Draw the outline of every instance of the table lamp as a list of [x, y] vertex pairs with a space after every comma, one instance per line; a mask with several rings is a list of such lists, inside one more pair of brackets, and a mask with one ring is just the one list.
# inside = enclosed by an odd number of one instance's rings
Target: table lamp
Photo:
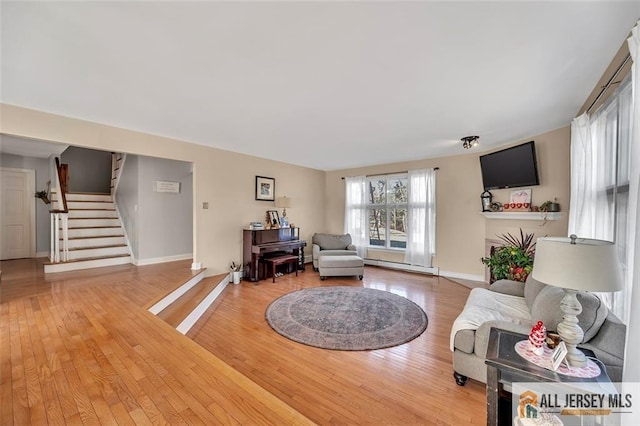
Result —
[[286, 196], [282, 196], [284, 197], [278, 197], [275, 204], [277, 208], [281, 208], [283, 209], [282, 214], [281, 221], [284, 227], [287, 223], [286, 214], [286, 208], [291, 208], [292, 206], [292, 199]]
[[576, 296], [579, 291], [613, 292], [623, 290], [619, 264], [617, 260], [616, 247], [612, 242], [592, 239], [585, 239], [572, 235], [568, 238], [543, 237], [537, 239], [532, 277], [541, 282], [552, 286], [564, 288], [565, 294], [561, 302], [561, 310], [564, 315], [562, 321], [558, 324], [557, 331], [564, 342], [568, 351], [566, 359], [571, 367], [584, 367], [587, 363], [585, 355], [575, 347], [583, 341], [584, 333], [578, 323], [577, 317], [583, 310]]

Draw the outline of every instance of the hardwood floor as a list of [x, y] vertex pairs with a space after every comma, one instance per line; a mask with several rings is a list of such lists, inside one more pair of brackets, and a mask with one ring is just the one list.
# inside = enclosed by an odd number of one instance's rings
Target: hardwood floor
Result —
[[[441, 278], [366, 267], [364, 280], [333, 278], [322, 281], [310, 267], [303, 274], [278, 277], [275, 284], [270, 282], [230, 284], [186, 337], [146, 311], [146, 305], [191, 277], [189, 261], [140, 267], [128, 265], [44, 276], [37, 260], [2, 262], [0, 288], [0, 424], [84, 423], [89, 424], [309, 424], [485, 424], [485, 385], [471, 381], [463, 388], [454, 384], [448, 340], [451, 323], [463, 306], [470, 289]], [[408, 297], [426, 310], [430, 323], [424, 334], [405, 345], [376, 351], [358, 352], [327, 351], [294, 343], [272, 331], [263, 317], [268, 304], [281, 295], [300, 288], [333, 285], [355, 285], [387, 290]]]

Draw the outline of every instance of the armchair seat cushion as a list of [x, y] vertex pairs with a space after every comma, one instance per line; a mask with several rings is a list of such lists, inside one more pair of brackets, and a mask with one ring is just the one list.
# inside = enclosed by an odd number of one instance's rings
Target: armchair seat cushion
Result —
[[324, 257], [335, 256], [353, 256], [358, 254], [355, 250], [321, 250], [319, 254], [319, 259], [324, 256]]

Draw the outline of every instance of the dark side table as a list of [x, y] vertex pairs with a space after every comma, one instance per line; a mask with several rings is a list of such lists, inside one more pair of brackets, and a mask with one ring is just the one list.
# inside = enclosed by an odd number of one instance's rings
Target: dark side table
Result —
[[515, 344], [529, 337], [526, 335], [496, 328], [491, 328], [486, 358], [485, 362], [487, 366], [487, 425], [495, 426], [508, 424], [512, 424], [510, 402], [503, 396], [510, 392], [505, 391], [505, 386], [510, 389], [512, 382], [593, 382], [610, 383], [605, 367], [595, 356], [592, 351], [581, 349], [587, 357], [591, 357], [598, 365], [601, 371], [600, 376], [590, 379], [578, 378], [560, 374], [539, 366], [524, 359], [515, 351]]

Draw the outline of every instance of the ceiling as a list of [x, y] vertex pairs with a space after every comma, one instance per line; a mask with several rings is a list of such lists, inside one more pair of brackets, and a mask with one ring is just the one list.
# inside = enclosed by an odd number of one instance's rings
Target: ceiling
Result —
[[0, 153], [41, 158], [48, 158], [51, 156], [58, 156], [64, 152], [68, 147], [67, 145], [30, 139], [26, 139], [5, 135], [0, 135]]
[[520, 140], [570, 124], [640, 15], [640, 2], [550, 2], [187, 2], [170, 2], [3, 2], [1, 17], [1, 102], [7, 103], [319, 169], [330, 170], [465, 153], [459, 138], [479, 134], [482, 151]]

